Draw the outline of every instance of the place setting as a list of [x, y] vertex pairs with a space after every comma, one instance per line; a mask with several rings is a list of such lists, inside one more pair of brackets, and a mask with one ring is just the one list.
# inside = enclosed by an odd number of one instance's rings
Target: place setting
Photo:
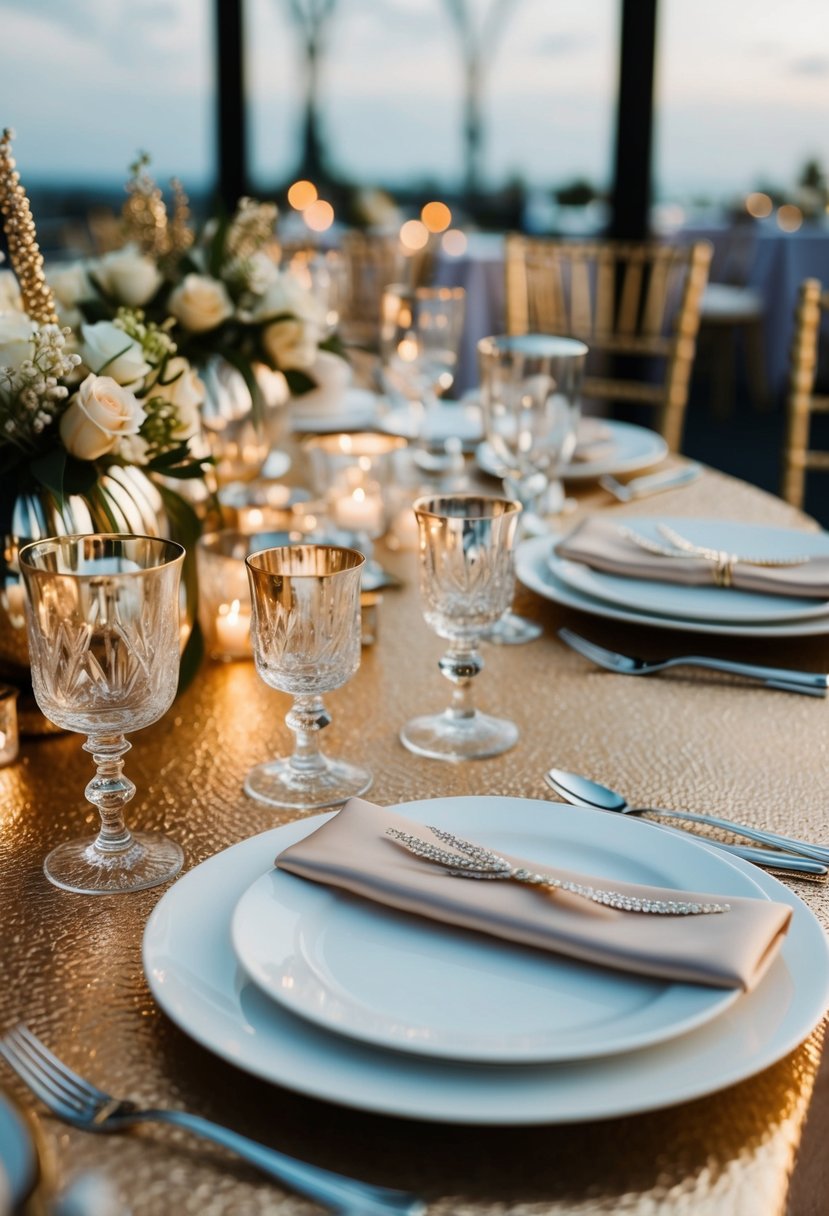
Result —
[[536, 537], [523, 544], [515, 561], [519, 579], [546, 599], [607, 619], [626, 621], [658, 628], [728, 636], [776, 638], [822, 635], [829, 630], [829, 541], [824, 533], [709, 519], [635, 516], [628, 519], [594, 515], [555, 541]]

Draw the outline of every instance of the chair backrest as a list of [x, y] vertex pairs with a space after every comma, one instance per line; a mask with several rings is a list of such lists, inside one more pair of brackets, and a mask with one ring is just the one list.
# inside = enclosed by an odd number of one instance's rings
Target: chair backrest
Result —
[[808, 470], [829, 471], [829, 452], [810, 450], [811, 417], [817, 412], [829, 413], [829, 394], [815, 393], [822, 321], [829, 316], [829, 294], [815, 278], [801, 282], [795, 313], [795, 328], [791, 352], [789, 386], [786, 409], [786, 427], [783, 458], [782, 497], [796, 506], [802, 506], [805, 492], [805, 477]]
[[506, 326], [510, 333], [537, 332], [556, 333], [585, 340], [591, 351], [583, 388], [584, 398], [643, 403], [655, 407], [657, 428], [673, 451], [680, 447], [699, 322], [700, 302], [707, 279], [712, 250], [708, 241], [679, 246], [658, 242], [575, 241], [508, 236], [506, 243]]

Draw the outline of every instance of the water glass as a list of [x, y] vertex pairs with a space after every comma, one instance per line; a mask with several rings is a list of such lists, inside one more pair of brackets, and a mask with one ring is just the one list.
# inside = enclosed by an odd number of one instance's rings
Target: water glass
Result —
[[27, 621], [33, 687], [38, 706], [46, 717], [63, 729], [88, 734], [83, 748], [92, 754], [98, 772], [86, 788], [86, 797], [100, 812], [101, 829], [96, 839], [67, 842], [51, 852], [44, 863], [45, 876], [56, 885], [70, 891], [93, 894], [135, 891], [165, 882], [179, 871], [184, 857], [179, 845], [162, 835], [130, 832], [124, 823], [124, 809], [137, 787], [123, 774], [124, 755], [132, 748], [124, 734], [144, 728], [163, 716], [175, 698], [179, 667], [179, 584], [185, 549], [172, 542], [151, 537], [111, 534], [54, 537], [29, 544], [20, 551], [19, 562], [27, 593]]
[[450, 643], [438, 666], [453, 686], [451, 704], [441, 712], [414, 718], [401, 730], [401, 741], [414, 753], [437, 759], [457, 761], [495, 756], [515, 745], [519, 731], [513, 722], [481, 713], [472, 703], [471, 682], [484, 666], [477, 647], [481, 636], [507, 611], [515, 589], [512, 549], [521, 507], [516, 500], [472, 495], [422, 497], [413, 504], [418, 524], [420, 584], [425, 620], [438, 635]]
[[320, 695], [344, 685], [357, 671], [361, 656], [360, 582], [365, 558], [353, 548], [302, 544], [272, 548], [246, 557], [252, 604], [252, 643], [257, 672], [268, 686], [293, 696], [294, 703], [285, 720], [296, 739], [292, 755], [263, 763], [250, 770], [245, 780], [245, 791], [262, 802], [277, 806], [306, 810], [335, 806], [366, 790], [372, 781], [367, 769], [322, 755], [318, 733], [331, 722]]

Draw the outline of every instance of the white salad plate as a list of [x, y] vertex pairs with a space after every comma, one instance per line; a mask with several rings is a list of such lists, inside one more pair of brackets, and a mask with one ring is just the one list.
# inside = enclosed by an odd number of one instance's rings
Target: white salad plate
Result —
[[423, 411], [419, 407], [397, 406], [389, 410], [380, 421], [380, 429], [387, 433], [410, 439], [420, 439], [423, 443], [441, 444], [454, 439], [459, 440], [463, 450], [474, 451], [483, 434], [481, 409], [477, 403], [466, 401], [455, 401], [441, 400]]
[[[403, 913], [272, 868], [247, 890], [235, 909], [230, 932], [237, 958], [254, 982], [277, 1003], [333, 1032], [349, 1035], [381, 1047], [451, 1059], [498, 1063], [528, 1063], [589, 1058], [637, 1049], [673, 1037], [717, 1016], [738, 998], [736, 991], [657, 979], [596, 967]], [[687, 839], [677, 836], [642, 855], [642, 835], [631, 833], [621, 819], [595, 818], [523, 798], [477, 798], [474, 837], [514, 855], [522, 854], [537, 863], [619, 881], [711, 892], [722, 879], [719, 856], [687, 847]], [[433, 822], [452, 828], [459, 815], [468, 823], [464, 808], [456, 809], [457, 800], [432, 800]], [[731, 894], [758, 897], [756, 884], [727, 868]]]
[[638, 609], [626, 608], [586, 592], [566, 583], [554, 572], [553, 550], [556, 540], [548, 536], [527, 539], [516, 549], [515, 570], [519, 580], [540, 596], [555, 603], [603, 618], [656, 628], [714, 635], [753, 638], [775, 638], [822, 635], [829, 632], [829, 612], [803, 619], [775, 621], [707, 621], [688, 616], [666, 616]]
[[[561, 475], [567, 482], [585, 482], [592, 481], [603, 475], [616, 475], [643, 470], [663, 460], [668, 452], [667, 444], [661, 436], [648, 428], [608, 419], [600, 419], [601, 426], [609, 431], [607, 445], [602, 444], [601, 455], [592, 460], [573, 461], [564, 467]], [[477, 448], [476, 459], [479, 467], [485, 472], [496, 477], [503, 476], [502, 464], [488, 442], [484, 442]]]
[[303, 405], [301, 396], [291, 407], [291, 423], [293, 432], [300, 434], [334, 434], [341, 432], [378, 429], [383, 400], [371, 391], [357, 388], [348, 388], [339, 404], [334, 408], [315, 413]]
[[[750, 879], [766, 897], [788, 904], [794, 915], [781, 952], [757, 988], [707, 1024], [658, 1045], [610, 1056], [534, 1065], [498, 1065], [448, 1061], [381, 1049], [325, 1030], [288, 1012], [251, 982], [234, 954], [230, 933], [232, 913], [241, 896], [271, 868], [276, 854], [326, 820], [324, 815], [276, 828], [222, 851], [182, 877], [162, 897], [147, 923], [143, 946], [144, 969], [151, 991], [162, 1009], [183, 1030], [211, 1052], [262, 1079], [343, 1106], [417, 1119], [468, 1124], [524, 1125], [591, 1120], [661, 1108], [708, 1094], [747, 1078], [779, 1060], [806, 1038], [823, 1016], [829, 997], [829, 962], [826, 939], [819, 924], [801, 901], [777, 880], [736, 859], [720, 859], [718, 891], [728, 894], [733, 881]], [[432, 822], [437, 808], [461, 832], [498, 846], [501, 834], [488, 830], [482, 814], [486, 798], [463, 798], [446, 801], [408, 804], [398, 809], [419, 823]], [[553, 804], [530, 803], [538, 824], [520, 843], [523, 852], [532, 856], [541, 837], [553, 840], [559, 816], [574, 817], [574, 811]], [[620, 820], [628, 831], [637, 831], [643, 856], [657, 854], [669, 837], [652, 826]], [[578, 816], [600, 817], [600, 834], [613, 822], [605, 813], [579, 809]], [[705, 846], [689, 840], [687, 850], [705, 850]], [[509, 839], [517, 842], [518, 830], [510, 823]]]
[[[730, 623], [764, 623], [791, 622], [826, 616], [829, 611], [829, 602], [813, 598], [768, 594], [714, 586], [692, 586], [611, 574], [559, 556], [551, 550], [549, 561], [553, 576], [579, 592], [638, 612], [690, 620]], [[696, 544], [730, 552], [776, 558], [829, 557], [829, 535], [703, 519], [634, 517], [623, 521], [625, 527], [647, 539], [663, 544], [668, 543], [659, 531], [659, 524], [666, 525]]]

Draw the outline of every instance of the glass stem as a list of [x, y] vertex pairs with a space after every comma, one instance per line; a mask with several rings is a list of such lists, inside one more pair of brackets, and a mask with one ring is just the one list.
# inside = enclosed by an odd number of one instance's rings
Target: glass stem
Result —
[[468, 719], [474, 717], [475, 711], [472, 695], [472, 681], [484, 667], [484, 662], [477, 650], [470, 645], [462, 646], [452, 646], [439, 661], [439, 668], [444, 676], [452, 682], [453, 686], [451, 702], [446, 711], [450, 717], [458, 719]]
[[291, 767], [297, 772], [307, 775], [322, 772], [326, 767], [326, 762], [320, 751], [319, 744], [319, 732], [330, 724], [331, 718], [324, 706], [321, 697], [297, 698], [285, 718], [286, 723], [295, 736], [295, 744], [293, 753], [290, 758]]
[[97, 774], [88, 784], [85, 791], [86, 797], [98, 810], [101, 820], [101, 829], [94, 843], [95, 849], [103, 853], [118, 853], [129, 849], [135, 841], [124, 822], [123, 809], [136, 793], [136, 787], [132, 781], [123, 775], [124, 756], [132, 747], [123, 734], [90, 736], [83, 745], [84, 749], [91, 753], [97, 767]]

